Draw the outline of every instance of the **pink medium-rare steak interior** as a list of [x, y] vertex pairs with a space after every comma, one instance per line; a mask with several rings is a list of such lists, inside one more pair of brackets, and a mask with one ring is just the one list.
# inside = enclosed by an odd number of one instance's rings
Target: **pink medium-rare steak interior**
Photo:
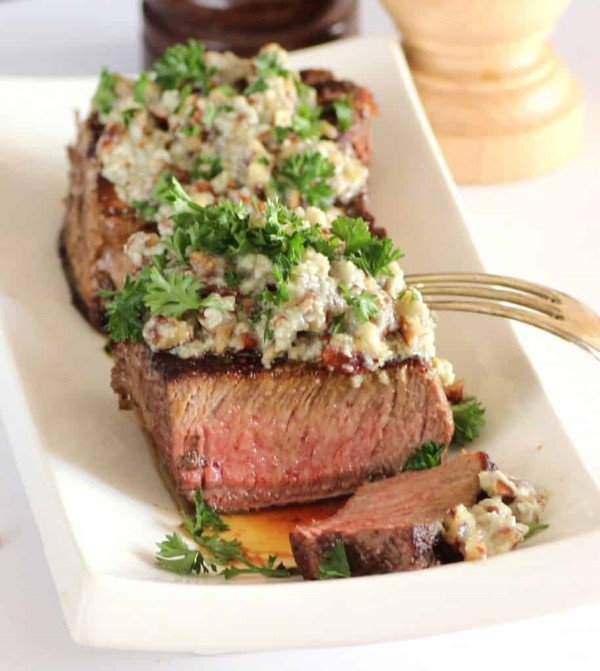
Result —
[[196, 489], [202, 489], [209, 505], [226, 513], [275, 505], [316, 500], [354, 491], [364, 480], [397, 473], [414, 450], [426, 441], [449, 442], [453, 430], [452, 415], [437, 375], [424, 363], [416, 359], [388, 366], [389, 385], [381, 382], [376, 374], [367, 375], [361, 387], [353, 388], [348, 377], [303, 364], [283, 363], [267, 371], [256, 358], [207, 356], [199, 360], [182, 360], [167, 354], [152, 354], [145, 344], [118, 344], [114, 350], [113, 386], [124, 406], [137, 408], [180, 495], [192, 501]]
[[469, 507], [477, 502], [480, 493], [479, 472], [496, 468], [485, 452], [476, 452], [462, 454], [434, 469], [401, 473], [386, 480], [364, 484], [335, 515], [318, 523], [298, 527], [289, 535], [296, 561], [304, 577], [311, 579], [318, 577], [319, 565], [339, 540], [344, 543], [352, 575], [359, 575], [424, 568], [439, 562], [438, 547], [440, 539], [441, 521], [449, 509], [461, 503]]

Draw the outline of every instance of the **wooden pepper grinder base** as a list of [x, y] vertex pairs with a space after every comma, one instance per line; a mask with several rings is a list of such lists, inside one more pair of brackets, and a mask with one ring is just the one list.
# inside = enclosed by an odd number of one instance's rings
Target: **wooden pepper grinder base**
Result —
[[482, 184], [526, 179], [554, 170], [575, 156], [580, 151], [583, 123], [583, 97], [581, 88], [563, 61], [556, 56], [549, 40], [559, 17], [571, 0], [418, 0], [383, 0], [403, 35], [403, 46], [424, 107], [456, 182]]

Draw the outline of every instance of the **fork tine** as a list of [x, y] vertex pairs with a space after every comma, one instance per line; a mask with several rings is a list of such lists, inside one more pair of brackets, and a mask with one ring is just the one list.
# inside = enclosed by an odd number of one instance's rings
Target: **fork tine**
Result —
[[501, 317], [522, 322], [546, 331], [578, 346], [593, 355], [596, 359], [600, 360], [600, 351], [595, 348], [574, 333], [568, 331], [560, 327], [561, 322], [551, 317], [525, 309], [501, 305], [495, 302], [486, 300], [465, 300], [467, 301], [442, 299], [427, 302], [431, 310], [444, 310], [475, 313]]
[[[557, 304], [534, 295], [491, 286], [472, 286], [455, 282], [442, 285], [432, 284], [417, 286], [424, 296], [455, 296], [459, 298], [479, 298], [499, 301], [505, 303], [511, 303], [537, 311], [557, 319], [561, 318], [562, 314]], [[432, 299], [426, 300], [430, 304]]]
[[494, 285], [532, 294], [550, 301], [554, 303], [560, 303], [564, 294], [539, 284], [507, 276], [478, 273], [456, 273], [420, 274], [409, 275], [405, 277], [406, 282], [414, 286], [419, 290], [419, 285], [427, 283], [428, 285], [454, 283], [469, 284]]

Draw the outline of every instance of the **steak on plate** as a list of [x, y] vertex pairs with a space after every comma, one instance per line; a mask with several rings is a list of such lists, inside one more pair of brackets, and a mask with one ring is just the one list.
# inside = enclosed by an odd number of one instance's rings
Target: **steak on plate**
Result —
[[476, 503], [480, 495], [479, 472], [496, 468], [485, 452], [462, 453], [438, 467], [428, 470], [404, 472], [388, 479], [363, 485], [334, 516], [317, 523], [297, 527], [290, 535], [292, 550], [299, 569], [305, 579], [316, 579], [319, 574], [319, 566], [339, 541], [343, 541], [352, 576], [422, 569], [440, 562], [441, 522], [448, 510], [461, 503], [468, 507]]
[[312, 501], [351, 492], [366, 480], [397, 474], [415, 449], [427, 441], [449, 443], [453, 432], [452, 414], [437, 374], [418, 358], [386, 365], [389, 384], [382, 383], [377, 373], [368, 374], [359, 388], [352, 387], [349, 377], [307, 364], [284, 362], [265, 370], [257, 356], [206, 356], [200, 359], [181, 359], [165, 353], [152, 353], [144, 343], [121, 343], [114, 346], [115, 364], [112, 375], [112, 387], [119, 394], [122, 407], [135, 407], [155, 443], [160, 461], [165, 465], [179, 495], [192, 502], [196, 490], [201, 489], [209, 506], [224, 512], [244, 511], [274, 505]]

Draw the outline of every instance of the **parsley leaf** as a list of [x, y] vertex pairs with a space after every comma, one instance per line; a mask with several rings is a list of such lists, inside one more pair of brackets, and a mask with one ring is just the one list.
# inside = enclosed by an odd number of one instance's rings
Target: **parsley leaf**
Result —
[[109, 114], [116, 100], [116, 94], [115, 89], [118, 79], [117, 75], [111, 73], [105, 66], [101, 72], [100, 78], [97, 89], [92, 100], [92, 106], [102, 114]]
[[107, 326], [111, 339], [116, 342], [127, 341], [138, 341], [142, 340], [143, 319], [146, 309], [144, 301], [145, 289], [145, 274], [141, 273], [134, 279], [126, 277], [123, 288], [117, 291], [100, 290], [99, 297], [109, 299], [106, 303], [105, 307], [107, 318]]
[[226, 284], [228, 288], [236, 288], [240, 286], [241, 282], [241, 278], [237, 271], [230, 267], [226, 267], [224, 276]]
[[[194, 517], [183, 512], [183, 525], [200, 549], [194, 550], [189, 547], [176, 532], [167, 536], [165, 541], [157, 544], [159, 551], [156, 556], [157, 565], [163, 569], [180, 574], [218, 573], [218, 566], [227, 567], [220, 573], [226, 579], [245, 574], [257, 574], [269, 577], [284, 578], [289, 577], [298, 571], [286, 567], [283, 563], [275, 564], [277, 558], [271, 555], [265, 564], [255, 564], [244, 554], [240, 540], [225, 540], [218, 532], [225, 531], [229, 528], [220, 515], [206, 506], [202, 492], [198, 490], [195, 496], [195, 506]], [[242, 567], [229, 565], [233, 562], [243, 565]], [[213, 534], [207, 534], [205, 530], [213, 530]], [[203, 555], [202, 551], [206, 551], [208, 556]]]
[[158, 267], [154, 266], [149, 269], [148, 281], [144, 298], [144, 305], [149, 308], [151, 315], [158, 315], [179, 318], [189, 310], [197, 310], [203, 305], [199, 295], [202, 284], [195, 275], [189, 274], [174, 270], [161, 271]]
[[447, 447], [446, 445], [436, 443], [432, 441], [423, 445], [409, 457], [404, 466], [403, 471], [427, 470], [440, 465], [442, 462], [442, 457]]
[[203, 156], [198, 156], [194, 167], [190, 172], [190, 178], [193, 180], [210, 180], [220, 174], [223, 170], [222, 164], [219, 157]]
[[158, 566], [163, 569], [182, 575], [208, 573], [209, 569], [205, 563], [202, 555], [199, 551], [191, 549], [176, 531], [172, 534], [166, 536], [166, 540], [156, 544], [159, 549], [156, 555], [156, 561]]
[[195, 508], [193, 517], [183, 512], [183, 525], [188, 532], [193, 536], [200, 534], [206, 528], [221, 531], [228, 530], [228, 526], [222, 519], [220, 515], [209, 508], [205, 502], [203, 492], [197, 489], [194, 499]]
[[537, 523], [533, 523], [528, 525], [528, 530], [524, 537], [524, 541], [530, 538], [534, 535], [548, 528], [549, 528], [549, 524]]
[[318, 578], [321, 580], [326, 579], [350, 577], [351, 573], [343, 539], [338, 539], [331, 550], [327, 552], [319, 566], [319, 571]]
[[129, 108], [121, 111], [121, 117], [124, 125], [126, 129], [128, 129], [133, 118], [138, 111], [140, 111], [139, 108]]
[[204, 93], [208, 92], [212, 85], [212, 78], [214, 71], [208, 67], [205, 61], [205, 48], [203, 44], [194, 40], [189, 40], [187, 44], [176, 44], [168, 48], [160, 59], [156, 61], [151, 69], [154, 73], [156, 82], [162, 89], [178, 89], [188, 84], [195, 90], [199, 90]]
[[343, 131], [347, 131], [351, 127], [354, 115], [354, 111], [352, 95], [350, 94], [333, 102], [333, 106], [336, 117], [337, 124]]
[[328, 332], [332, 335], [334, 335], [340, 331], [342, 327], [346, 317], [346, 313], [341, 313], [334, 316], [329, 327]]
[[201, 130], [199, 125], [195, 123], [191, 123], [187, 125], [180, 127], [179, 132], [183, 135], [187, 137], [199, 137]]
[[279, 62], [279, 56], [278, 52], [268, 51], [260, 53], [255, 59], [256, 73], [254, 80], [244, 89], [244, 94], [247, 96], [267, 90], [268, 86], [268, 80], [274, 77], [286, 77], [290, 72]]
[[136, 214], [143, 219], [147, 221], [153, 221], [158, 211], [159, 207], [150, 203], [149, 201], [135, 200], [132, 203], [132, 207], [136, 210]]
[[145, 94], [147, 87], [150, 83], [150, 79], [147, 72], [143, 72], [138, 79], [134, 85], [133, 90], [133, 97], [136, 102], [142, 105], [146, 103]]
[[480, 429], [485, 423], [485, 409], [477, 398], [472, 398], [451, 406], [454, 420], [454, 432], [452, 442], [452, 446], [461, 446], [472, 442], [480, 435]]
[[364, 291], [356, 295], [352, 295], [349, 290], [343, 283], [339, 285], [342, 296], [360, 323], [365, 323], [377, 314], [378, 310], [376, 303], [377, 297], [375, 294]]
[[306, 228], [301, 218], [277, 201], [269, 201], [265, 204], [260, 225], [256, 222], [242, 203], [235, 204], [230, 201], [202, 207], [193, 201], [173, 176], [167, 178], [155, 195], [159, 201], [170, 203], [175, 211], [172, 218], [175, 225], [172, 235], [165, 239], [165, 244], [183, 264], [191, 251], [204, 251], [216, 256], [230, 256], [252, 253], [263, 254], [271, 260], [273, 266], [274, 288], [269, 287], [262, 295], [261, 300], [266, 303], [279, 303], [288, 299], [286, 283], [293, 267], [299, 263], [306, 249], [311, 246], [330, 258], [334, 255], [336, 243], [326, 240], [320, 227], [316, 225]]
[[318, 152], [309, 151], [292, 155], [283, 161], [276, 171], [273, 183], [274, 187], [281, 197], [285, 197], [289, 190], [295, 188], [299, 191], [303, 200], [309, 205], [320, 207], [325, 205], [332, 199], [332, 189], [326, 180], [334, 175], [334, 165], [330, 160]]
[[279, 126], [274, 128], [275, 138], [277, 142], [281, 142], [292, 132], [302, 139], [313, 137], [319, 137], [323, 129], [323, 121], [321, 120], [322, 108], [314, 102], [317, 98], [314, 89], [300, 81], [296, 81], [296, 85], [298, 92], [300, 104], [290, 126], [283, 127]]
[[235, 558], [246, 567], [242, 568], [234, 566], [227, 567], [223, 573], [224, 579], [231, 579], [240, 575], [257, 574], [267, 577], [278, 578], [286, 578], [298, 574], [297, 568], [288, 568], [281, 561], [276, 565], [277, 557], [271, 554], [265, 564], [256, 564], [252, 562], [243, 555]]
[[361, 218], [355, 219], [341, 215], [332, 222], [332, 231], [335, 236], [344, 243], [343, 255], [350, 260], [358, 267], [368, 274], [374, 277], [387, 273], [389, 264], [403, 256], [402, 251], [394, 246], [390, 238], [378, 238], [370, 232], [368, 224]]

